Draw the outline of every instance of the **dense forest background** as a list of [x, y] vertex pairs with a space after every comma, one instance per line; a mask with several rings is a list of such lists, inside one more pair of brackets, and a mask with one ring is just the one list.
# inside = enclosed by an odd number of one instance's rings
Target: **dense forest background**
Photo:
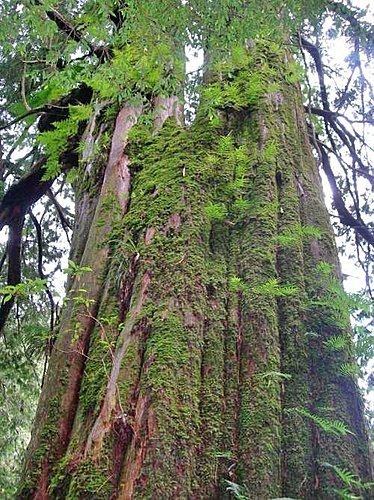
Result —
[[[153, 478], [156, 490], [172, 497], [174, 476], [188, 477], [196, 498], [209, 498], [218, 491], [241, 498], [265, 495], [334, 495], [341, 498], [370, 497], [370, 468], [358, 384], [368, 393], [374, 384], [369, 370], [373, 354], [372, 309], [372, 250], [374, 242], [372, 217], [373, 91], [369, 77], [374, 43], [372, 14], [356, 2], [273, 0], [264, 7], [250, 1], [147, 1], [73, 2], [4, 0], [1, 5], [0, 176], [1, 185], [0, 224], [2, 230], [0, 308], [0, 494], [7, 499], [15, 496], [41, 388], [45, 391], [39, 407], [40, 422], [55, 410], [43, 405], [56, 381], [52, 366], [65, 369], [53, 346], [80, 340], [80, 329], [89, 331], [87, 346], [100, 360], [100, 366], [84, 365], [85, 381], [73, 430], [68, 432], [71, 450], [44, 450], [38, 465], [30, 462], [42, 430], [34, 430], [20, 498], [50, 489], [72, 498], [108, 498], [122, 490], [122, 498], [132, 498], [126, 487], [139, 458], [133, 438], [135, 423], [111, 424], [123, 441], [114, 456], [126, 455], [129, 478], [115, 461], [108, 466], [115, 480], [94, 476], [78, 456], [71, 433], [87, 455], [97, 448], [93, 437], [107, 399], [93, 373], [106, 380], [120, 350], [121, 330], [142, 331], [146, 364], [141, 366], [158, 422], [169, 417], [161, 412], [175, 398], [174, 419], [181, 419], [194, 436], [200, 428], [203, 443], [193, 449], [174, 428], [162, 432], [176, 435], [189, 458], [178, 458], [163, 433], [159, 449], [170, 450], [171, 471], [165, 471], [151, 449], [145, 467], [161, 468], [160, 478]], [[177, 335], [160, 346], [156, 343], [165, 304], [174, 311], [168, 320], [174, 332], [189, 336], [190, 367], [200, 355], [201, 372], [184, 373], [185, 346]], [[255, 352], [246, 351], [246, 333], [230, 347], [229, 332], [241, 329], [233, 310], [252, 320], [269, 344]], [[330, 223], [349, 272], [361, 278], [353, 293], [343, 292]], [[235, 370], [230, 363], [240, 349], [242, 358], [256, 359], [259, 375], [242, 369], [239, 387], [234, 385]], [[116, 146], [125, 149], [132, 189], [126, 193], [127, 176], [110, 179], [110, 168], [117, 169]], [[148, 292], [153, 301], [134, 322], [131, 318], [148, 286], [148, 276], [157, 277], [157, 287]], [[121, 405], [130, 391], [132, 374], [125, 374], [122, 395], [109, 412], [113, 420], [126, 413]], [[135, 421], [141, 398], [134, 388], [127, 412]], [[248, 415], [238, 417], [238, 436], [234, 436], [235, 405], [239, 399]], [[319, 167], [327, 193], [328, 217], [322, 206], [322, 188], [314, 165]], [[168, 377], [180, 386], [191, 406], [169, 388]], [[195, 421], [194, 379], [200, 392], [199, 422]], [[46, 462], [48, 486], [33, 481]], [[298, 356], [308, 364], [308, 390], [297, 361]], [[281, 331], [303, 331], [292, 346]], [[196, 68], [186, 61], [186, 52], [193, 59], [204, 54], [203, 66]], [[269, 469], [261, 486], [256, 471], [269, 461]], [[145, 478], [131, 487], [149, 497]], [[184, 331], [174, 310], [182, 310], [188, 329]], [[247, 449], [242, 443], [257, 441], [269, 446]], [[202, 346], [193, 332], [204, 322]], [[219, 399], [227, 401], [216, 421], [214, 415]], [[165, 370], [165, 379], [152, 381], [153, 371]], [[248, 346], [257, 345], [256, 331], [248, 333]], [[295, 437], [296, 428], [306, 433], [302, 446]], [[67, 300], [63, 301], [62, 276], [67, 277]], [[268, 347], [280, 337], [280, 355]], [[351, 432], [363, 439], [358, 452]], [[281, 446], [289, 452], [289, 464], [280, 455]], [[249, 393], [259, 399], [253, 406], [245, 399]], [[348, 326], [349, 315], [353, 321], [353, 344]], [[179, 177], [167, 169], [174, 161]], [[159, 402], [152, 391], [168, 395]], [[347, 453], [339, 463], [329, 459]], [[126, 366], [138, 366], [136, 356]], [[179, 202], [181, 184], [186, 198]], [[188, 490], [173, 494], [185, 498]], [[73, 329], [69, 342], [63, 335]], [[67, 474], [78, 478], [68, 484]], [[48, 435], [54, 443], [57, 430]], [[367, 406], [368, 424], [373, 416]], [[222, 349], [221, 362], [214, 357]], [[321, 373], [316, 366], [330, 367]]]

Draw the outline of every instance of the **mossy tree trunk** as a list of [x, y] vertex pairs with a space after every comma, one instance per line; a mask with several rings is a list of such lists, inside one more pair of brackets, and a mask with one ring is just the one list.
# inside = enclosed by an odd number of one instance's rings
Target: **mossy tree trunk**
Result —
[[[327, 291], [316, 264], [329, 261], [338, 277], [339, 265], [316, 163], [310, 148], [299, 89], [286, 78], [290, 68], [284, 55], [260, 44], [229, 80], [221, 79], [207, 87], [222, 96], [213, 120], [204, 106], [191, 128], [182, 126], [177, 98], [159, 98], [155, 103], [153, 130], [140, 122], [142, 107], [123, 104], [113, 124], [103, 122], [99, 105], [88, 126], [84, 138], [82, 182], [77, 195], [77, 215], [71, 257], [80, 267], [71, 281], [39, 406], [18, 498], [224, 498], [226, 479], [245, 486], [251, 498], [264, 499], [285, 496], [296, 498], [335, 498], [334, 489], [344, 486], [325, 463], [351, 470], [364, 481], [370, 480], [369, 454], [361, 401], [355, 379], [342, 376], [338, 366], [351, 360], [348, 343], [345, 352], [332, 352], [324, 341], [335, 335], [349, 335], [348, 324], [333, 324], [328, 306], [309, 305]], [[314, 415], [340, 420], [353, 434], [340, 435], [320, 429]], [[227, 96], [235, 88], [241, 91], [240, 107]], [[109, 152], [100, 141], [112, 128]], [[320, 236], [307, 237], [305, 227], [319, 228]]]

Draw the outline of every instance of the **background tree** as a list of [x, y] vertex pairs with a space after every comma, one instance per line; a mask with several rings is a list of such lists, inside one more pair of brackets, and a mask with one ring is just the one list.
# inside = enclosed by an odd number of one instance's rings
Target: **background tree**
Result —
[[[365, 78], [365, 62], [372, 46], [372, 26], [358, 21], [361, 11], [335, 2], [311, 2], [307, 9], [299, 2], [271, 2], [261, 10], [253, 2], [173, 2], [56, 2], [4, 3], [2, 65], [6, 67], [3, 174], [5, 193], [0, 206], [0, 224], [9, 227], [7, 278], [0, 315], [2, 329], [12, 310], [29, 291], [44, 287], [52, 314], [50, 334], [44, 349], [51, 354], [18, 495], [22, 498], [152, 498], [222, 497], [227, 487], [236, 495], [269, 498], [281, 495], [318, 498], [359, 494], [369, 497], [370, 458], [349, 324], [349, 311], [357, 302], [362, 315], [367, 305], [343, 294], [334, 240], [310, 141], [330, 182], [335, 210], [340, 223], [352, 230], [360, 261], [367, 274], [373, 237], [366, 219], [370, 211], [364, 193], [372, 178], [366, 158], [369, 84]], [[68, 231], [70, 217], [56, 193], [67, 179], [73, 186], [76, 209], [68, 273], [68, 291], [58, 326], [51, 284], [47, 283], [43, 263], [52, 260], [56, 251], [42, 243], [54, 237], [49, 213]], [[319, 45], [327, 16], [335, 21], [334, 28], [354, 42], [351, 77], [333, 105], [329, 100], [328, 77]], [[188, 80], [199, 102], [193, 124], [183, 124], [182, 100], [186, 88], [184, 50], [186, 45], [206, 52], [204, 74]], [[21, 283], [22, 233], [25, 222], [36, 229], [25, 272], [36, 259], [39, 278]], [[298, 60], [315, 67], [318, 83], [316, 95], [306, 79], [307, 104], [303, 107]], [[47, 194], [52, 211], [34, 215], [29, 209]], [[334, 176], [330, 155], [337, 156], [345, 179]], [[12, 153], [23, 146], [26, 156], [15, 162]], [[19, 327], [12, 338], [23, 338]], [[315, 116], [322, 118], [317, 131]]]

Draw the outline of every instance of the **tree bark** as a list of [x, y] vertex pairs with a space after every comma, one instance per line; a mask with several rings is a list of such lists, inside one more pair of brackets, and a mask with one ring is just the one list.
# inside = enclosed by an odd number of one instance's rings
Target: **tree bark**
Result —
[[[238, 111], [228, 105], [220, 109], [220, 125], [213, 125], [203, 111], [190, 128], [182, 126], [179, 106], [174, 97], [156, 100], [153, 133], [136, 123], [142, 112], [141, 106], [124, 105], [116, 116], [109, 155], [95, 159], [95, 169], [86, 157], [86, 170], [77, 204], [78, 209], [71, 256], [78, 265], [93, 270], [79, 273], [72, 279], [38, 409], [18, 498], [225, 498], [225, 479], [245, 485], [251, 498], [265, 499], [284, 496], [296, 498], [335, 498], [333, 489], [342, 486], [324, 462], [355, 472], [365, 482], [372, 477], [362, 404], [356, 381], [339, 375], [340, 357], [326, 348], [323, 341], [342, 332], [349, 337], [349, 326], [330, 325], [325, 312], [307, 306], [316, 293], [316, 265], [323, 260], [331, 263], [339, 277], [339, 266], [317, 166], [310, 147], [299, 89], [285, 80], [286, 58], [262, 45], [253, 49], [248, 75], [258, 73], [265, 83], [261, 93]], [[316, 413], [323, 406], [355, 434], [344, 436], [324, 432], [296, 409]], [[284, 244], [278, 235], [295, 233], [303, 224], [321, 229], [322, 238], [296, 238], [292, 245]], [[297, 286], [297, 293], [287, 297], [264, 291], [263, 285], [275, 278]], [[103, 129], [94, 115], [86, 131], [86, 148], [97, 140]], [[221, 82], [230, 86], [245, 81], [243, 68], [231, 82]], [[218, 207], [226, 207], [222, 216], [212, 214]], [[233, 279], [240, 279], [240, 285], [233, 288]]]

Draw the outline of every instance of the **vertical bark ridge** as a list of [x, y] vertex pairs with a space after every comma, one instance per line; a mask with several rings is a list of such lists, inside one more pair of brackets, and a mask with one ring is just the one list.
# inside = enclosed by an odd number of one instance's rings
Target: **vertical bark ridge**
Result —
[[[104, 168], [108, 161], [109, 153], [108, 147], [102, 147], [102, 151], [100, 155], [94, 154], [100, 146], [103, 138], [103, 134], [106, 130], [111, 128], [111, 124], [102, 121], [102, 112], [108, 104], [107, 102], [96, 102], [93, 113], [82, 136], [81, 143], [85, 145], [82, 153], [81, 160], [82, 166], [79, 173], [79, 180], [74, 184], [75, 196], [75, 215], [74, 226], [69, 259], [76, 263], [80, 263], [86, 244], [92, 222], [99, 199], [100, 188], [102, 183], [105, 169]], [[69, 290], [74, 277], [68, 275], [66, 289]]]
[[199, 410], [200, 418], [200, 438], [198, 457], [196, 467], [197, 484], [195, 488], [196, 496], [207, 498], [215, 498], [217, 494], [219, 457], [226, 451], [222, 446], [224, 400], [224, 386], [225, 382], [224, 375], [225, 354], [224, 349], [227, 320], [226, 302], [227, 292], [227, 245], [225, 240], [228, 232], [221, 222], [212, 224], [209, 243], [210, 251], [207, 257], [206, 310], [205, 316], [201, 363], [201, 385]]
[[302, 420], [295, 410], [308, 406], [309, 396], [309, 380], [308, 347], [303, 315], [305, 295], [303, 248], [302, 243], [302, 229], [300, 215], [300, 194], [297, 183], [297, 178], [301, 161], [298, 125], [292, 107], [299, 105], [288, 96], [280, 111], [280, 118], [284, 127], [281, 150], [278, 161], [278, 196], [280, 212], [278, 234], [295, 238], [289, 243], [278, 242], [277, 265], [280, 278], [283, 283], [290, 283], [297, 286], [298, 292], [293, 296], [279, 300], [279, 322], [281, 345], [282, 373], [292, 377], [282, 381], [283, 392], [282, 397], [283, 416], [282, 421], [282, 470], [283, 492], [287, 497], [302, 497], [310, 490], [311, 482], [310, 457], [311, 439], [309, 422]]
[[[38, 464], [43, 464], [43, 474], [40, 481], [35, 484], [35, 496], [41, 495], [48, 499], [48, 494], [45, 490], [46, 478], [50, 473], [49, 465], [54, 463], [64, 455], [68, 446], [78, 404], [80, 387], [91, 335], [99, 307], [108, 253], [108, 247], [104, 244], [111, 229], [111, 223], [99, 224], [100, 219], [105, 216], [107, 199], [110, 196], [113, 204], [117, 203], [122, 210], [126, 209], [127, 197], [126, 192], [129, 188], [129, 181], [127, 159], [123, 154], [126, 138], [125, 136], [141, 111], [133, 107], [124, 107], [118, 116], [113, 136], [112, 145], [99, 199], [80, 264], [93, 270], [88, 273], [80, 273], [75, 276], [74, 282], [68, 296], [68, 302], [61, 319], [60, 332], [53, 351], [48, 371], [48, 381], [40, 400], [35, 421], [33, 437], [28, 448], [24, 489], [30, 487], [38, 476]], [[27, 475], [34, 468], [32, 476]], [[20, 499], [24, 495], [20, 489]], [[75, 318], [74, 324], [71, 318]]]
[[[147, 212], [142, 223], [149, 243], [140, 258], [152, 276], [153, 286], [150, 290], [147, 314], [149, 330], [145, 343], [144, 360], [140, 386], [140, 397], [147, 398], [150, 403], [146, 413], [153, 415], [153, 435], [147, 446], [146, 453], [141, 454], [141, 445], [134, 439], [126, 453], [121, 481], [120, 498], [157, 495], [181, 498], [190, 495], [195, 464], [195, 457], [198, 444], [200, 369], [204, 326], [204, 315], [206, 296], [200, 277], [205, 275], [205, 254], [208, 240], [202, 240], [198, 230], [201, 213], [197, 212], [195, 196], [201, 199], [192, 181], [194, 174], [192, 160], [181, 153], [186, 146], [186, 133], [171, 123], [166, 123], [144, 154], [143, 168], [134, 189], [135, 195], [145, 190], [134, 209], [134, 218], [130, 210], [128, 224], [138, 224], [139, 215], [147, 205]], [[155, 193], [150, 203], [148, 189]], [[150, 187], [145, 189], [144, 182]]]
[[[220, 451], [221, 455], [219, 466], [219, 475], [222, 483], [218, 484], [220, 497], [224, 498], [226, 487], [222, 480], [228, 480], [234, 482], [238, 482], [237, 472], [239, 452], [238, 453], [239, 433], [239, 411], [240, 411], [239, 400], [240, 356], [242, 339], [242, 331], [243, 327], [242, 322], [240, 305], [241, 295], [228, 292], [225, 299], [226, 313], [224, 340], [224, 397], [222, 437], [222, 442]], [[235, 230], [231, 228], [227, 233], [226, 240], [227, 269], [226, 279], [228, 283], [231, 276], [239, 276], [238, 263], [238, 244], [239, 238]]]
[[[107, 483], [119, 482], [118, 492], [119, 498], [129, 498], [133, 495], [151, 495], [150, 491], [165, 492], [165, 484], [171, 495], [182, 496], [191, 491], [198, 440], [200, 370], [204, 323], [202, 310], [205, 311], [206, 293], [200, 281], [195, 279], [196, 268], [201, 270], [199, 274], [206, 277], [205, 260], [208, 238], [202, 240], [199, 230], [201, 215], [201, 196], [193, 179], [197, 171], [190, 169], [191, 158], [178, 157], [183, 150], [184, 132], [173, 124], [166, 124], [158, 135], [149, 140], [147, 148], [141, 148], [140, 156], [133, 158], [134, 176], [132, 197], [137, 200], [131, 206], [124, 220], [123, 232], [125, 241], [124, 259], [129, 247], [136, 247], [139, 260], [138, 275], [148, 273], [150, 280], [147, 296], [136, 323], [132, 325], [131, 342], [127, 345], [119, 344], [124, 359], [116, 373], [121, 412], [118, 417], [125, 417], [127, 427], [116, 424], [102, 441], [100, 456], [94, 457], [87, 448], [87, 455], [75, 469], [69, 490], [70, 494], [93, 491], [94, 485], [104, 494], [110, 491], [111, 485], [104, 486], [106, 464], [110, 457], [110, 448], [123, 455], [122, 459], [117, 455], [116, 478], [107, 478]], [[123, 446], [115, 447], [119, 431], [124, 438]], [[84, 481], [88, 468], [92, 471], [90, 484]], [[137, 285], [131, 292], [132, 300], [137, 296]], [[90, 372], [91, 358], [87, 363], [86, 371]], [[154, 195], [149, 203], [149, 189]], [[111, 405], [112, 422], [115, 410]], [[106, 405], [102, 405], [100, 412], [104, 411]], [[163, 460], [168, 455], [168, 464]], [[96, 350], [91, 347], [90, 355]], [[176, 480], [175, 469], [179, 475]]]
[[266, 119], [266, 107], [257, 116], [255, 126], [251, 126], [259, 141], [258, 145], [252, 141], [251, 147], [259, 150], [259, 157], [250, 191], [250, 202], [256, 207], [241, 235], [240, 250], [240, 275], [250, 288], [241, 298], [241, 312], [243, 324], [242, 342], [240, 357], [240, 380], [239, 457], [242, 477], [245, 481], [251, 495], [257, 498], [265, 498], [279, 495], [280, 412], [280, 390], [279, 381], [274, 379], [271, 374], [280, 371], [279, 342], [276, 299], [256, 292], [255, 288], [276, 276], [274, 235], [277, 229], [277, 206], [275, 180], [276, 166], [275, 158], [266, 153], [269, 142], [275, 140], [277, 132]]

